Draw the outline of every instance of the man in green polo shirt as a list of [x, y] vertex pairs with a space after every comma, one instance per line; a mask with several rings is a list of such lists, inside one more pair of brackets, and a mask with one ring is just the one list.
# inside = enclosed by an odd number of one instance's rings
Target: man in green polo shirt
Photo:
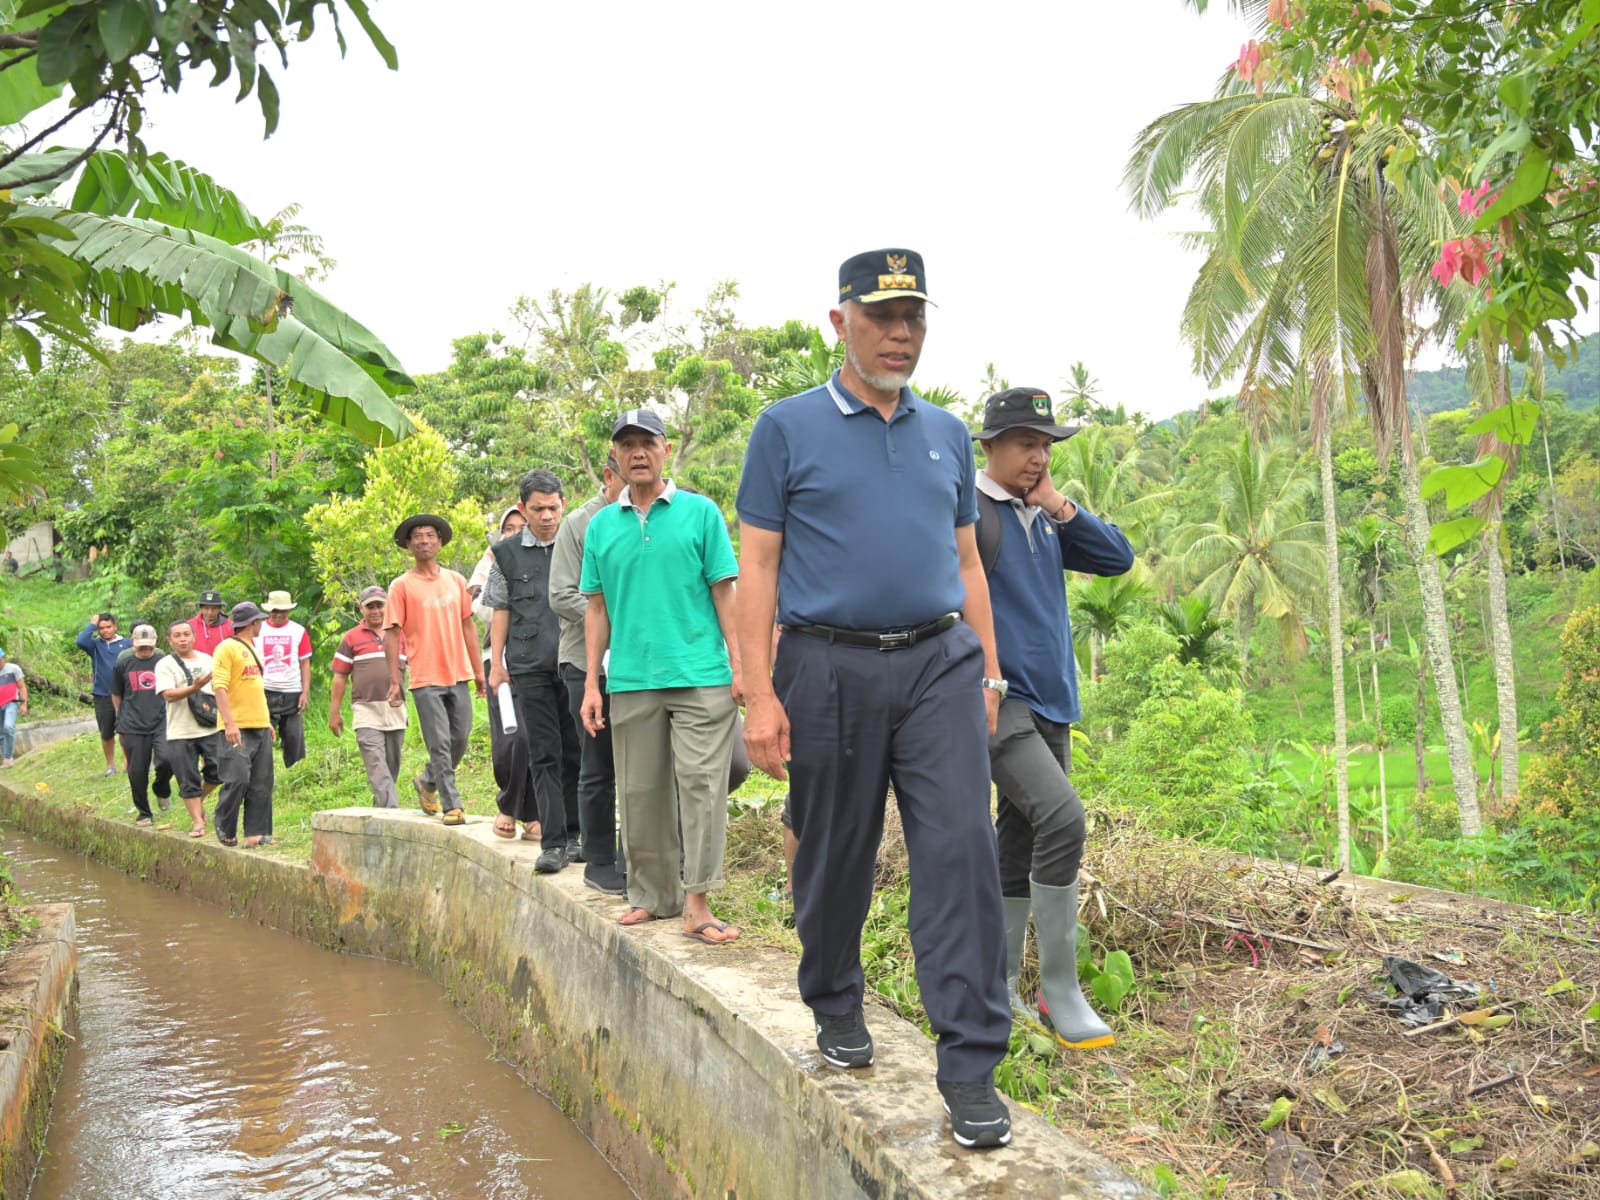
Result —
[[591, 737], [605, 726], [599, 680], [606, 678], [630, 904], [620, 923], [630, 925], [682, 913], [684, 936], [712, 945], [732, 942], [739, 932], [714, 918], [705, 893], [722, 886], [727, 784], [741, 683], [733, 626], [736, 563], [721, 512], [704, 496], [679, 490], [662, 472], [671, 449], [661, 417], [649, 409], [633, 409], [619, 417], [613, 431], [613, 452], [627, 485], [616, 503], [595, 513], [586, 532], [579, 589], [589, 598], [585, 624], [587, 679], [581, 712]]

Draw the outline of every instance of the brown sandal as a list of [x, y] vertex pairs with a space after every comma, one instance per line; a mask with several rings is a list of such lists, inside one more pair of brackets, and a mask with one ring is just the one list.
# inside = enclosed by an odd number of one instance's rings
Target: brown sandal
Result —
[[493, 831], [496, 836], [509, 840], [516, 838], [516, 823], [514, 819], [503, 814], [496, 817], [493, 827]]
[[538, 842], [542, 841], [542, 829], [539, 821], [534, 821], [525, 823], [523, 832], [520, 840], [532, 842]]

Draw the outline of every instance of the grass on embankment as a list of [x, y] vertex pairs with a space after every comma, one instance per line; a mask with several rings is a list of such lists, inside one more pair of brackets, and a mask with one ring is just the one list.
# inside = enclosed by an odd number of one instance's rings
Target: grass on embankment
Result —
[[[284, 768], [280, 752], [275, 746], [274, 835], [279, 845], [266, 851], [298, 861], [310, 861], [312, 814], [318, 810], [372, 804], [371, 796], [352, 731], [336, 739], [326, 727], [326, 701], [320, 706], [314, 702], [307, 712], [307, 757], [292, 768]], [[131, 824], [136, 816], [126, 775], [103, 777], [104, 761], [99, 738], [91, 731], [18, 758], [17, 765], [0, 780], [16, 790], [31, 792], [50, 802], [86, 808], [96, 816]], [[469, 749], [457, 772], [467, 813], [492, 818], [497, 811], [487, 737], [487, 721], [480, 704]], [[414, 721], [408, 735], [400, 789], [403, 805], [416, 802], [410, 779], [422, 769], [427, 757]], [[170, 812], [156, 811], [158, 829], [182, 838], [191, 825], [175, 788]], [[216, 794], [206, 800], [207, 837], [215, 836], [211, 821]], [[122, 763], [119, 746], [116, 762]]]

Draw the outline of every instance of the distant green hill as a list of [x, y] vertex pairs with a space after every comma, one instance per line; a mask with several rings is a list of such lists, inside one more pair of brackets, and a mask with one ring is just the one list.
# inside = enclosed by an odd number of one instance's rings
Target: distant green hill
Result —
[[[1564, 391], [1570, 410], [1590, 410], [1600, 405], [1600, 335], [1591, 335], [1581, 342], [1576, 359], [1560, 370], [1546, 362], [1546, 391]], [[1447, 367], [1435, 370], [1417, 372], [1410, 381], [1409, 399], [1422, 415], [1470, 407], [1465, 367]], [[1511, 390], [1514, 395], [1521, 389], [1526, 370], [1523, 364], [1513, 362], [1511, 366]]]

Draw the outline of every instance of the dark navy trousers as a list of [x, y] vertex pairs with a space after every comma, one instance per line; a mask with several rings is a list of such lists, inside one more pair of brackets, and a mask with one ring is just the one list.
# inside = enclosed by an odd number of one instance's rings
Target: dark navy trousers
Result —
[[938, 1078], [951, 1082], [985, 1080], [1007, 1051], [1011, 1022], [1004, 975], [1004, 929], [995, 834], [989, 811], [990, 782], [980, 643], [969, 626], [962, 624], [903, 651], [882, 652], [788, 633], [779, 642], [773, 682], [791, 723], [791, 804], [799, 848], [794, 870], [796, 928], [803, 946], [798, 981], [803, 1001], [819, 1014], [846, 1015], [864, 1000], [859, 937], [872, 900], [887, 788], [893, 784], [912, 868], [909, 927], [923, 1003], [938, 1041]]

